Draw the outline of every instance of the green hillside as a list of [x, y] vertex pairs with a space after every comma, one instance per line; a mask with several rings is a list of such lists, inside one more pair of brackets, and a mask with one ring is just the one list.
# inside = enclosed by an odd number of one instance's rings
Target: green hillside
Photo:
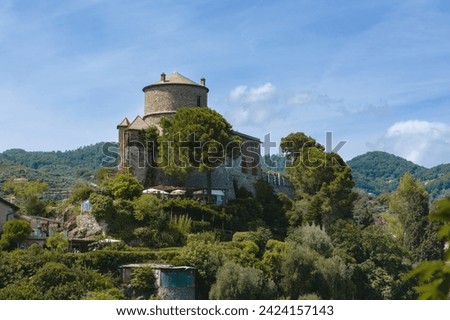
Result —
[[429, 169], [415, 164], [412, 162], [386, 152], [374, 151], [358, 156], [347, 162], [352, 170], [353, 177], [356, 183], [356, 188], [363, 190], [370, 193], [379, 194], [386, 192], [392, 192], [397, 188], [400, 178], [407, 172], [411, 173], [424, 184], [427, 190], [433, 198], [437, 198], [447, 194], [450, 190], [450, 164], [443, 164]]
[[[93, 173], [102, 166], [102, 161], [107, 160], [103, 165], [108, 166], [116, 166], [116, 160], [104, 155], [105, 141], [96, 144], [82, 147], [75, 150], [44, 152], [30, 152], [20, 149], [10, 149], [0, 154], [0, 184], [10, 178], [25, 178], [32, 180], [44, 181], [48, 183], [51, 193], [69, 191], [78, 179], [92, 181]], [[400, 157], [385, 152], [373, 151], [356, 157], [347, 162], [352, 170], [353, 177], [356, 183], [356, 188], [375, 194], [394, 191], [397, 187], [401, 176], [406, 172], [410, 172], [423, 183], [433, 199], [440, 197], [450, 192], [450, 164], [443, 164], [429, 169], [415, 164]], [[115, 143], [108, 143], [109, 154], [114, 153]]]
[[[50, 193], [56, 193], [70, 190], [78, 179], [91, 181], [96, 170], [102, 166], [116, 166], [115, 159], [105, 156], [103, 150], [105, 145], [104, 141], [96, 144], [82, 147], [75, 150], [66, 151], [38, 152], [31, 152], [20, 149], [13, 149], [7, 150], [0, 154], [0, 184], [11, 178], [25, 178], [31, 180], [46, 181], [49, 185]], [[110, 151], [116, 147], [116, 143], [107, 143]]]

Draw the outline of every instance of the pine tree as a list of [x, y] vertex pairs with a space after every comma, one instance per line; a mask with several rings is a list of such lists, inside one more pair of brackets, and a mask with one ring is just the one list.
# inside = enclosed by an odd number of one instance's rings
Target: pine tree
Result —
[[428, 220], [429, 208], [429, 196], [424, 187], [419, 184], [410, 173], [406, 173], [401, 179], [398, 188], [392, 195], [390, 201], [390, 209], [392, 213], [397, 214], [403, 228], [403, 242], [406, 248], [409, 250], [414, 261], [421, 261], [441, 258], [443, 249], [442, 244], [437, 238], [436, 227]]

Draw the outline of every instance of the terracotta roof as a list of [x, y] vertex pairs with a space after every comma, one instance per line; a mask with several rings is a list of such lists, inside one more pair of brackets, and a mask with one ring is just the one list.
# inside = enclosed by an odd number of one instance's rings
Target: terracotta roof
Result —
[[149, 125], [144, 121], [142, 117], [138, 115], [134, 120], [129, 126], [128, 129], [131, 130], [140, 130], [148, 128]]
[[120, 127], [128, 127], [130, 123], [128, 119], [125, 117], [122, 121], [117, 127], [119, 128]]

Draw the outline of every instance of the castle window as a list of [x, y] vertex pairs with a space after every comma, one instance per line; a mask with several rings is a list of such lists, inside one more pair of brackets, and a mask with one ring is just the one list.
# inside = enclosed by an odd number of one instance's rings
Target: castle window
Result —
[[197, 107], [200, 107], [201, 105], [201, 96], [197, 96]]

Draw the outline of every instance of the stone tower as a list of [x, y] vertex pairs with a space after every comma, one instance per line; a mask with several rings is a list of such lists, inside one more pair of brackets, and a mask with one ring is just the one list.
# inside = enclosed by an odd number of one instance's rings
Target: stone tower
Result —
[[126, 118], [117, 126], [119, 137], [118, 160], [120, 169], [127, 167], [131, 167], [136, 175], [142, 182], [147, 170], [147, 164], [150, 160], [149, 155], [144, 152], [142, 146], [139, 144], [141, 132], [151, 126], [155, 126], [159, 129], [159, 122], [162, 117], [170, 117], [175, 114], [178, 109], [184, 107], [207, 107], [207, 97], [209, 89], [205, 85], [205, 78], [200, 79], [200, 84], [193, 81], [176, 72], [168, 76], [162, 72], [160, 80], [143, 88], [144, 96], [144, 117], [139, 115], [131, 122]]
[[[170, 118], [182, 107], [207, 107], [208, 89], [203, 78], [197, 83], [178, 73], [167, 75], [162, 73], [158, 81], [143, 88], [144, 96], [144, 114], [136, 116], [131, 122], [126, 118], [117, 126], [119, 138], [118, 157], [119, 155], [118, 169], [130, 168], [133, 174], [146, 188], [153, 187], [172, 187], [176, 189], [194, 190], [199, 197], [205, 196], [205, 173], [194, 171], [181, 180], [176, 177], [166, 175], [153, 161], [157, 155], [153, 149], [151, 151], [143, 141], [143, 134], [151, 125], [161, 130], [159, 125], [161, 118], [166, 117]], [[218, 204], [235, 198], [234, 186], [244, 187], [251, 192], [255, 192], [254, 183], [259, 180], [265, 180], [274, 185], [277, 191], [292, 194], [292, 186], [285, 185], [284, 180], [280, 176], [268, 175], [262, 172], [260, 164], [260, 145], [261, 141], [257, 138], [234, 130], [233, 134], [239, 136], [242, 142], [240, 156], [236, 159], [227, 159], [224, 165], [215, 169], [212, 174], [212, 193], [217, 199]]]
[[209, 89], [205, 85], [205, 78], [201, 79], [199, 84], [191, 80], [176, 72], [167, 77], [163, 72], [161, 75], [160, 80], [143, 88], [144, 96], [144, 115], [143, 120], [150, 125], [158, 125], [161, 117], [165, 117], [173, 115], [179, 108], [186, 107], [207, 107], [207, 97]]

